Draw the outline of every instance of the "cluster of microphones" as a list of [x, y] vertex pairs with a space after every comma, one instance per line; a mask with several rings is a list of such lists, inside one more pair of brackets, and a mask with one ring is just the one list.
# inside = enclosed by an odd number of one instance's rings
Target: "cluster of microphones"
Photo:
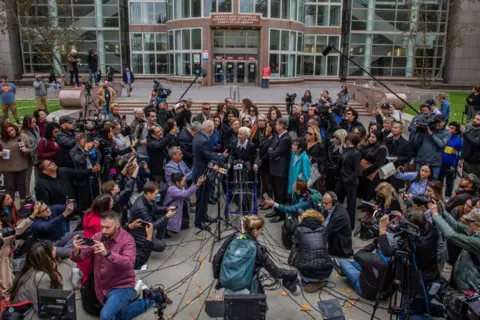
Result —
[[205, 173], [207, 180], [208, 180], [212, 181], [222, 176], [223, 176], [227, 175], [228, 171], [228, 167], [227, 165], [223, 165], [215, 161], [210, 161], [207, 166], [207, 169]]

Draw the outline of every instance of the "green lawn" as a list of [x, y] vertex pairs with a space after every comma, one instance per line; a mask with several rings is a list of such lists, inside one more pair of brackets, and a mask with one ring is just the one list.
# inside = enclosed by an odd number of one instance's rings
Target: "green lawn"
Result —
[[[456, 121], [460, 123], [462, 122], [462, 117], [465, 107], [466, 102], [465, 101], [466, 97], [468, 96], [470, 92], [448, 92], [451, 108], [450, 117], [449, 121]], [[403, 112], [413, 115], [417, 115], [410, 108], [406, 107]], [[411, 103], [412, 106], [418, 109], [421, 103]], [[436, 106], [439, 107], [439, 105]]]
[[[18, 114], [21, 119], [26, 115], [29, 114], [29, 115], [33, 115], [33, 113], [36, 109], [36, 101], [34, 100], [17, 100], [16, 102], [17, 106]], [[48, 101], [48, 108], [49, 112], [57, 111], [58, 110], [62, 109], [62, 108], [57, 99], [53, 99]], [[8, 117], [11, 117], [10, 113]]]

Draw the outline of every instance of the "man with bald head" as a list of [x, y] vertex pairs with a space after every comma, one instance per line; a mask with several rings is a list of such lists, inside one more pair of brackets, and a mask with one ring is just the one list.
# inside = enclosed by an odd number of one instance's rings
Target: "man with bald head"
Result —
[[[202, 125], [202, 131], [194, 136], [192, 144], [193, 154], [192, 178], [194, 183], [196, 183], [199, 177], [204, 174], [210, 161], [214, 161], [219, 163], [223, 163], [228, 155], [228, 149], [222, 154], [215, 153], [212, 143], [210, 142], [210, 138], [213, 134], [215, 129], [213, 120], [206, 120]], [[212, 182], [207, 180], [196, 192], [197, 199], [195, 221], [195, 227], [205, 230], [209, 230], [208, 223], [210, 219], [206, 217], [206, 212], [208, 208], [208, 202], [209, 194], [208, 190], [213, 187]]]

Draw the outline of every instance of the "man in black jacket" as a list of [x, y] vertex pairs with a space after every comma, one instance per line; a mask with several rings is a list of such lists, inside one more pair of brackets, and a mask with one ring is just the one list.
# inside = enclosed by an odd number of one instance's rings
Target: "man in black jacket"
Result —
[[[101, 155], [98, 149], [99, 141], [89, 142], [86, 141], [86, 135], [83, 133], [78, 133], [75, 137], [77, 143], [75, 147], [70, 150], [70, 154], [76, 170], [84, 170], [92, 168], [96, 163], [100, 163], [101, 159]], [[76, 181], [78, 206], [79, 211], [82, 212], [89, 208], [95, 198], [99, 193], [99, 187], [98, 178], [92, 174], [89, 178], [80, 181]]]
[[92, 78], [92, 76], [95, 83], [95, 86], [98, 86], [98, 80], [97, 76], [98, 70], [98, 57], [97, 53], [95, 49], [90, 49], [88, 53], [87, 62], [89, 70], [89, 83], [93, 83]]
[[179, 144], [183, 154], [183, 161], [191, 168], [193, 164], [193, 139], [202, 129], [202, 123], [196, 121], [191, 124], [193, 125], [185, 127], [178, 135], [178, 144]]
[[55, 163], [59, 167], [75, 168], [69, 153], [72, 148], [76, 145], [74, 130], [75, 119], [67, 115], [60, 117], [60, 130], [56, 137], [55, 141], [61, 149], [57, 150], [56, 154], [56, 158]]
[[146, 234], [145, 239], [141, 246], [138, 246], [136, 241], [136, 258], [134, 266], [134, 269], [137, 270], [141, 269], [142, 266], [146, 264], [151, 254], [154, 245], [152, 241], [153, 237], [153, 227], [152, 223], [143, 223], [141, 219], [137, 219], [131, 223], [125, 225], [125, 230], [131, 234], [135, 230], [140, 230], [144, 229]]
[[173, 127], [170, 132], [164, 134], [163, 129], [158, 126], [154, 126], [149, 129], [149, 133], [147, 139], [147, 151], [149, 159], [149, 167], [152, 177], [152, 179], [158, 183], [164, 183], [165, 181], [164, 167], [167, 156], [168, 148], [176, 143], [176, 129], [177, 128]]
[[[131, 223], [138, 219], [143, 220], [141, 221], [152, 223], [153, 229], [157, 230], [156, 238], [152, 239], [153, 245], [152, 251], [161, 252], [165, 250], [167, 244], [162, 240], [165, 237], [168, 223], [168, 219], [172, 217], [176, 214], [175, 207], [162, 207], [157, 204], [155, 200], [159, 191], [158, 185], [150, 180], [143, 186], [143, 194], [137, 198], [131, 209], [131, 215], [128, 222]], [[146, 245], [146, 231], [140, 228], [136, 228], [130, 232], [134, 239], [138, 249]]]
[[[269, 159], [269, 170], [275, 201], [280, 204], [285, 204], [287, 199], [289, 168], [290, 164], [292, 141], [287, 131], [288, 125], [288, 119], [281, 118], [276, 121], [276, 131], [277, 133], [271, 146], [268, 151]], [[275, 208], [273, 212], [265, 216], [268, 218], [273, 218], [270, 222], [279, 222], [285, 220], [285, 214]]]
[[51, 206], [51, 205], [60, 204], [65, 205], [66, 199], [75, 199], [76, 197], [74, 182], [75, 181], [86, 179], [91, 175], [100, 171], [100, 165], [96, 164], [92, 169], [78, 170], [79, 171], [67, 168], [58, 168], [54, 162], [49, 160], [42, 160], [39, 165], [39, 178], [35, 187], [35, 191], [37, 200], [42, 201]]
[[455, 195], [451, 197], [445, 205], [448, 212], [452, 212], [457, 206], [464, 205], [467, 200], [472, 198], [478, 197], [478, 189], [480, 186], [480, 179], [474, 174], [466, 174], [460, 179], [458, 187], [455, 191]]
[[168, 119], [175, 117], [172, 111], [168, 109], [168, 105], [167, 105], [166, 101], [162, 101], [157, 105], [156, 110], [157, 118], [157, 122], [163, 129]]
[[345, 275], [348, 279], [349, 283], [359, 295], [368, 300], [376, 300], [378, 294], [383, 280], [385, 285], [382, 292], [387, 292], [392, 279], [388, 278], [384, 280], [384, 276], [388, 266], [388, 260], [378, 252], [374, 252], [379, 250], [377, 238], [374, 241], [356, 253], [353, 257], [354, 261], [346, 259], [333, 259], [337, 269], [341, 275]]
[[202, 109], [201, 113], [193, 117], [192, 121], [194, 122], [196, 121], [202, 124], [205, 121], [209, 119], [210, 115], [210, 111], [211, 109], [210, 104], [205, 102], [205, 103], [202, 104]]
[[349, 215], [341, 203], [339, 203], [336, 194], [328, 190], [323, 197], [324, 214], [325, 218], [325, 224], [327, 228], [327, 233], [328, 251], [330, 255], [347, 258], [352, 256], [354, 252], [352, 246], [352, 228], [351, 230]]
[[465, 131], [463, 135], [464, 142], [464, 146], [462, 154], [462, 163], [464, 170], [468, 173], [472, 173], [478, 176], [480, 175], [480, 112], [477, 112], [473, 119], [471, 124], [467, 124]]
[[355, 127], [363, 127], [363, 124], [360, 122], [358, 120], [359, 115], [357, 111], [352, 108], [348, 108], [345, 114], [343, 121], [342, 120], [341, 128], [345, 129], [348, 132], [352, 132]]
[[[391, 134], [393, 135], [385, 139], [385, 145], [388, 151], [388, 155], [393, 158], [393, 162], [396, 168], [400, 166], [404, 166], [410, 159], [409, 141], [402, 137], [404, 127], [403, 123], [399, 122], [394, 122], [392, 127]], [[405, 181], [392, 177], [390, 181], [397, 191], [405, 186]]]

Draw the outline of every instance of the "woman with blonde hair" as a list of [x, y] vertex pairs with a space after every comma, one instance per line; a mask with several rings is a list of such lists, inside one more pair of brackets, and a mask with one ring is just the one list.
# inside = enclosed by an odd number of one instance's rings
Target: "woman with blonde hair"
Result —
[[367, 208], [366, 214], [359, 221], [369, 221], [373, 219], [373, 215], [375, 211], [381, 211], [388, 210], [389, 212], [396, 211], [402, 211], [400, 204], [396, 196], [396, 190], [391, 184], [386, 182], [381, 182], [375, 189], [375, 196], [373, 202], [376, 206]]
[[[277, 279], [281, 278], [284, 286], [295, 295], [300, 294], [300, 289], [296, 283], [300, 280], [295, 270], [290, 270], [277, 267], [270, 257], [267, 248], [259, 243], [257, 240], [260, 236], [264, 228], [264, 220], [260, 217], [251, 215], [243, 217], [242, 222], [243, 230], [243, 234], [233, 234], [225, 240], [222, 246], [215, 255], [212, 264], [215, 279], [219, 279], [218, 283], [219, 287], [226, 288], [225, 292], [233, 293], [237, 294], [264, 293], [264, 290], [258, 276], [260, 269], [264, 268], [273, 278]], [[243, 287], [235, 284], [245, 279], [236, 278], [238, 265], [232, 264], [233, 259], [230, 259], [233, 254], [229, 253], [233, 249], [235, 249], [234, 253], [246, 247], [253, 249], [245, 253], [251, 254], [255, 255], [253, 270], [252, 279], [248, 281], [248, 285]], [[232, 275], [234, 278], [227, 278], [226, 275]]]
[[333, 134], [333, 138], [332, 138], [328, 147], [326, 161], [326, 186], [327, 190], [334, 190], [337, 181], [340, 174], [340, 170], [339, 163], [341, 155], [346, 148], [345, 142], [347, 135], [347, 131], [343, 129], [337, 129]]
[[305, 139], [307, 146], [306, 153], [310, 160], [311, 166], [314, 166], [316, 163], [316, 167], [321, 176], [317, 178], [316, 176], [312, 188], [317, 189], [323, 194], [326, 190], [325, 176], [326, 158], [325, 146], [322, 142], [322, 140], [319, 127], [313, 126], [309, 126], [306, 131]]
[[321, 289], [323, 285], [322, 281], [328, 278], [333, 270], [333, 264], [328, 252], [325, 219], [323, 215], [314, 210], [308, 210], [299, 216], [299, 224], [295, 231], [292, 239], [294, 244], [291, 251], [288, 259], [288, 263], [297, 269], [304, 285], [303, 290], [308, 293], [316, 292]]

